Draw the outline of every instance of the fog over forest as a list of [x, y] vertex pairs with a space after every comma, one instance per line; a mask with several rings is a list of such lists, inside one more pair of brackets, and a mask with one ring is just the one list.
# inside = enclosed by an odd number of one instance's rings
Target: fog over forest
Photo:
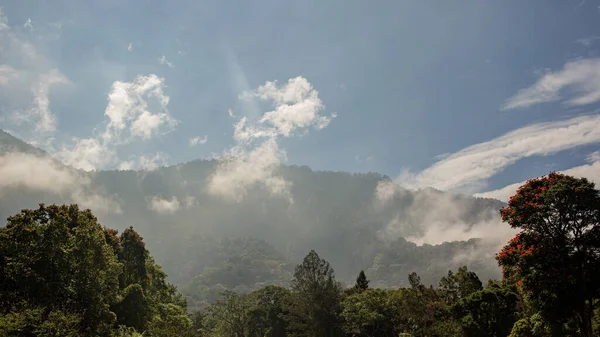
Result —
[[34, 208], [40, 203], [78, 203], [81, 208], [90, 208], [104, 226], [122, 230], [132, 225], [143, 237], [158, 262], [184, 294], [190, 297], [191, 306], [200, 306], [215, 298], [225, 288], [246, 292], [267, 284], [285, 284], [290, 280], [293, 268], [309, 250], [314, 249], [332, 264], [339, 279], [350, 285], [360, 269], [368, 271], [374, 285], [385, 287], [407, 286], [407, 273], [415, 271], [421, 276], [424, 284], [433, 284], [449, 270], [466, 265], [484, 280], [500, 276], [494, 256], [512, 233], [510, 227], [501, 225], [498, 210], [505, 204], [500, 201], [447, 193], [432, 189], [409, 190], [397, 185], [388, 177], [375, 173], [352, 174], [341, 172], [317, 172], [305, 166], [281, 166], [274, 168], [272, 175], [284, 181], [289, 192], [275, 196], [267, 185], [246, 186], [237, 199], [211, 193], [211, 183], [222, 162], [215, 160], [201, 160], [149, 170], [118, 170], [87, 172], [64, 165], [46, 153], [3, 132], [1, 136], [0, 177], [0, 215], [4, 218], [16, 213], [23, 207]]

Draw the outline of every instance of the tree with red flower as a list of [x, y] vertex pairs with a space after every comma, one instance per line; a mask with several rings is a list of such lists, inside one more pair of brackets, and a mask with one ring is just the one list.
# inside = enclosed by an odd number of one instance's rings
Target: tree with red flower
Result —
[[543, 317], [549, 322], [555, 323], [556, 330], [566, 323], [576, 324], [581, 336], [592, 336], [592, 327], [591, 323], [595, 301], [600, 298], [600, 191], [596, 190], [593, 183], [584, 178], [577, 178], [557, 173], [550, 173], [549, 175], [530, 180], [518, 189], [517, 193], [509, 199], [508, 206], [500, 210], [502, 220], [514, 228], [522, 229], [499, 253], [497, 259], [502, 268], [505, 282], [514, 283], [523, 290]]

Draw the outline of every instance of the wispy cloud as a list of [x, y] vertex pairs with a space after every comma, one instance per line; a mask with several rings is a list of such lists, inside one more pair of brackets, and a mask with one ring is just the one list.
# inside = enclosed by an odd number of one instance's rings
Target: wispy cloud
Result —
[[32, 20], [29, 17], [24, 24], [23, 27], [29, 29], [29, 30], [33, 30]]
[[[0, 83], [3, 87], [0, 93], [0, 105], [2, 105], [2, 122], [17, 128], [21, 132], [30, 134], [33, 140], [39, 141], [48, 133], [55, 132], [57, 125], [57, 118], [50, 108], [49, 96], [51, 88], [55, 85], [68, 83], [66, 76], [53, 66], [51, 61], [31, 43], [32, 37], [40, 37], [39, 34], [23, 34], [22, 29], [15, 29], [9, 25], [8, 19], [0, 9], [0, 40], [2, 44], [2, 51], [0, 55]], [[24, 23], [24, 28], [32, 29], [31, 19]]]
[[52, 132], [56, 131], [58, 122], [56, 116], [50, 111], [49, 90], [52, 85], [69, 83], [65, 76], [61, 74], [58, 70], [54, 69], [48, 73], [42, 74], [39, 78], [38, 82], [32, 89], [34, 97], [34, 104], [32, 108], [24, 112], [16, 112], [15, 117], [19, 122], [36, 120], [35, 129], [36, 132]]
[[162, 65], [166, 65], [171, 68], [175, 68], [174, 67], [173, 63], [172, 63], [167, 59], [165, 55], [162, 55], [159, 59], [159, 63]]
[[[588, 164], [577, 166], [560, 172], [577, 177], [584, 177], [597, 184], [600, 184], [600, 152], [597, 151], [587, 156]], [[526, 183], [526, 181], [522, 181], [522, 182], [511, 184], [499, 189], [475, 194], [476, 197], [492, 198], [507, 202], [511, 196], [514, 195], [519, 187]]]
[[309, 128], [322, 129], [326, 127], [336, 115], [328, 117], [319, 115], [324, 107], [318, 96], [318, 93], [304, 77], [297, 77], [288, 80], [283, 86], [278, 86], [276, 82], [267, 82], [253, 91], [243, 92], [239, 98], [245, 100], [256, 99], [273, 102], [274, 110], [266, 112], [254, 123], [246, 117], [241, 118], [234, 126], [234, 138], [236, 145], [225, 152], [209, 182], [209, 192], [232, 200], [240, 200], [247, 194], [247, 189], [255, 185], [260, 185], [267, 189], [271, 194], [285, 197], [292, 201], [289, 191], [290, 183], [277, 174], [277, 169], [286, 158], [286, 152], [279, 147], [278, 140], [282, 137], [288, 137], [307, 132]]
[[419, 173], [404, 172], [398, 179], [399, 183], [412, 188], [425, 187], [432, 187], [443, 190], [459, 189], [464, 190], [481, 190], [487, 179], [523, 158], [534, 156], [545, 156], [582, 145], [600, 143], [600, 115], [589, 115], [558, 121], [535, 124], [520, 128], [492, 140], [470, 146], [446, 157]]
[[128, 45], [127, 49], [129, 52], [133, 51], [133, 44], [130, 42]]
[[[527, 107], [537, 104], [555, 101], [562, 101], [568, 105], [584, 105], [594, 103], [600, 101], [600, 59], [595, 58], [593, 59], [582, 59], [571, 61], [565, 64], [563, 69], [559, 71], [546, 73], [531, 87], [520, 90], [517, 94], [506, 101], [503, 110]], [[573, 93], [572, 97], [565, 99], [560, 96], [560, 92], [564, 89], [570, 89]]]
[[591, 46], [595, 41], [600, 39], [600, 36], [589, 36], [591, 37], [586, 37], [578, 39], [575, 42], [587, 47]]
[[205, 144], [208, 140], [208, 139], [207, 135], [202, 136], [204, 137], [197, 136], [189, 139], [189, 146], [191, 147]]

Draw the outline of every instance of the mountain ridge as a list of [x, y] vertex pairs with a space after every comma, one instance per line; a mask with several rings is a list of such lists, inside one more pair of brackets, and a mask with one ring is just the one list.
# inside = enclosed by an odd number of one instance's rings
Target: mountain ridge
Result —
[[[368, 271], [375, 285], [393, 287], [406, 285], [408, 272], [417, 271], [426, 284], [465, 264], [485, 278], [500, 276], [494, 257], [497, 247], [504, 239], [505, 225], [499, 226], [498, 209], [506, 204], [496, 200], [449, 193], [433, 189], [410, 190], [394, 185], [395, 191], [385, 202], [377, 200], [377, 192], [381, 184], [393, 183], [393, 179], [378, 173], [354, 173], [312, 170], [309, 166], [280, 166], [276, 173], [289, 182], [293, 203], [284, 198], [274, 197], [258, 186], [248, 188], [246, 197], [235, 202], [211, 195], [207, 183], [217, 166], [218, 161], [198, 159], [149, 171], [113, 170], [87, 172], [48, 164], [49, 155], [44, 155], [42, 159], [32, 162], [38, 171], [37, 179], [21, 179], [17, 185], [0, 181], [0, 216], [6, 218], [24, 208], [35, 208], [38, 203], [76, 203], [95, 212], [103, 225], [122, 230], [132, 225], [144, 238], [159, 263], [163, 266], [171, 281], [180, 286], [196, 306], [205, 305], [225, 284], [234, 289], [248, 291], [269, 283], [280, 284], [290, 274], [289, 265], [299, 261], [310, 249], [315, 249], [333, 265], [341, 279], [350, 282], [361, 269]], [[3, 138], [14, 144], [19, 139], [0, 136], [0, 149], [26, 149], [38, 159], [39, 153], [24, 145], [2, 147]], [[228, 243], [230, 238], [240, 238], [241, 250]], [[279, 252], [269, 255], [255, 254], [255, 250]], [[50, 172], [49, 181], [43, 180], [45, 172]], [[12, 163], [8, 160], [0, 162], [6, 166]]]

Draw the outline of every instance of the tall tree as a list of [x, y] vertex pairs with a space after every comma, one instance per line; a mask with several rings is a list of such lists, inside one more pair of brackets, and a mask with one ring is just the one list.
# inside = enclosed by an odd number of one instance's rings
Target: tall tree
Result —
[[367, 290], [369, 286], [368, 286], [370, 281], [367, 278], [363, 270], [361, 270], [356, 280], [356, 283], [354, 287], [358, 290], [361, 291]]
[[363, 291], [346, 297], [342, 302], [342, 330], [346, 335], [354, 337], [370, 337], [397, 336], [398, 332], [394, 324], [393, 312], [388, 305], [388, 291], [383, 289], [367, 289]]
[[462, 298], [456, 308], [458, 314], [461, 319], [461, 324], [466, 337], [503, 337], [509, 334], [516, 320], [517, 304], [518, 296], [514, 287], [499, 287], [494, 285], [485, 289], [474, 292], [464, 298]]
[[313, 250], [311, 250], [300, 265], [296, 266], [295, 270], [294, 277], [291, 283], [293, 294], [289, 308], [289, 322], [291, 330], [302, 331], [307, 335], [314, 337], [320, 337], [337, 336], [339, 333], [339, 325], [338, 318], [340, 310], [340, 303], [342, 292], [341, 286], [335, 279], [335, 274], [329, 263], [323, 259]]
[[0, 311], [8, 312], [19, 302], [24, 301], [37, 308], [44, 307], [81, 313], [80, 328], [86, 335], [104, 334], [111, 329], [116, 319], [115, 315], [110, 309], [110, 305], [116, 301], [118, 294], [118, 277], [121, 267], [106, 241], [103, 229], [89, 210], [80, 211], [77, 205], [61, 206], [45, 206], [41, 204], [37, 210], [24, 210], [18, 214], [9, 218], [6, 227], [0, 229]]
[[476, 273], [469, 271], [467, 267], [464, 266], [459, 268], [457, 272], [448, 271], [448, 275], [441, 278], [438, 284], [444, 298], [448, 304], [454, 304], [459, 300], [466, 297], [475, 292], [483, 289], [482, 283]]
[[521, 229], [520, 233], [506, 245], [496, 258], [503, 269], [504, 278], [510, 282], [514, 282], [528, 293], [533, 304], [546, 321], [554, 323], [554, 334], [560, 334], [561, 326], [570, 321], [576, 323], [580, 335], [585, 337], [592, 336], [592, 319], [594, 307], [600, 291], [600, 214], [600, 192], [594, 188], [594, 184], [583, 178], [577, 178], [557, 173], [552, 173], [546, 176], [531, 180], [519, 188], [506, 207], [501, 210], [502, 219], [512, 227]]

